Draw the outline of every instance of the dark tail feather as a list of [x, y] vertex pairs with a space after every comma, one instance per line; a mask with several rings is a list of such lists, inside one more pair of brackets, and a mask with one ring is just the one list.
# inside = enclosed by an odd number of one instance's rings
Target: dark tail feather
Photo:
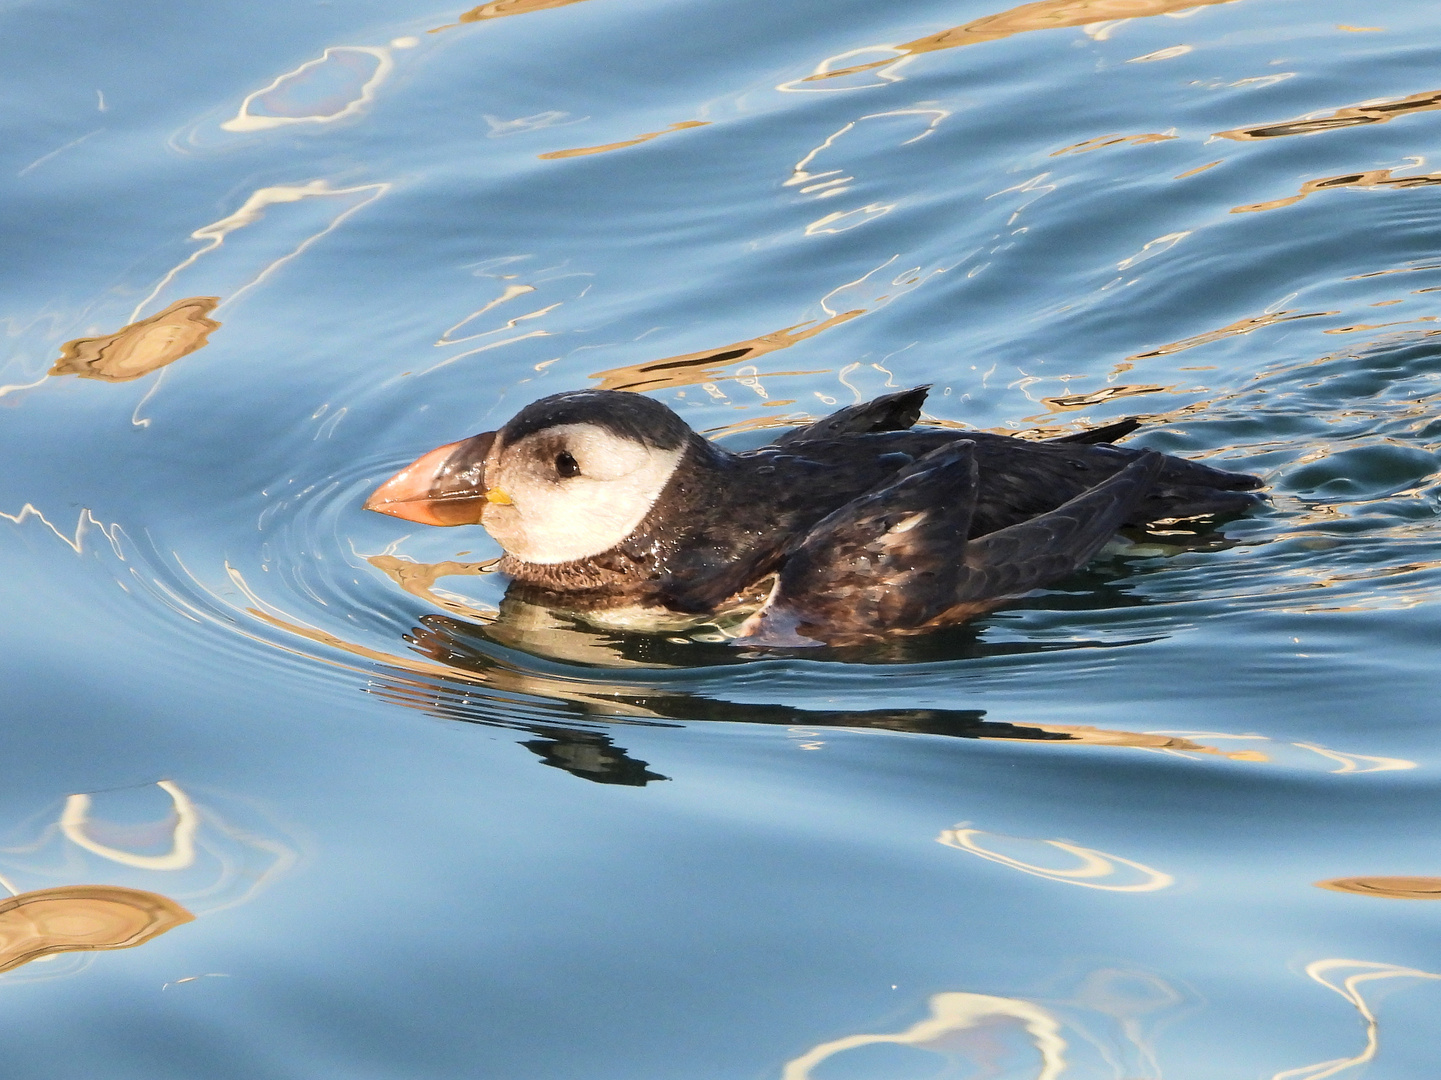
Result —
[[1051, 443], [1072, 443], [1083, 444], [1114, 443], [1140, 428], [1144, 422], [1138, 417], [1129, 417], [1106, 425], [1046, 440]]
[[776, 439], [773, 445], [785, 445], [803, 441], [834, 438], [847, 435], [907, 430], [917, 422], [930, 385], [925, 385], [874, 399], [844, 408], [816, 422], [789, 432]]

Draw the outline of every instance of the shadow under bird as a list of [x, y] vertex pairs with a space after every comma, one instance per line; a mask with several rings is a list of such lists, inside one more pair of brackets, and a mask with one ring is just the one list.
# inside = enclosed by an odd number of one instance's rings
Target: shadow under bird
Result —
[[927, 386], [848, 407], [753, 450], [735, 454], [699, 436], [666, 405], [635, 393], [597, 390], [562, 393], [534, 401], [501, 428], [432, 450], [378, 487], [365, 507], [429, 526], [482, 525], [505, 549], [500, 569], [547, 606], [578, 613], [698, 617], [749, 607], [737, 643], [775, 646], [848, 645], [951, 626], [1079, 570], [1124, 526], [1169, 519], [1240, 513], [1258, 502], [1259, 479], [1148, 450], [1111, 445], [1140, 425], [1135, 419], [1044, 442], [982, 432], [916, 426]]

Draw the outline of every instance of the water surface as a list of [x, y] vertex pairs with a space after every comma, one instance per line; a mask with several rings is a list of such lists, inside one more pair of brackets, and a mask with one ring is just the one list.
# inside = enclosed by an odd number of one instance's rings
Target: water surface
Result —
[[[344, 0], [306, 5], [29, 3], [2, 14], [0, 509], [8, 777], [0, 804], [0, 1013], [10, 1077], [147, 1077], [1008, 1078], [1433, 1077], [1440, 1009], [1437, 698], [1441, 392], [1441, 15], [1424, 0], [1047, 0], [1026, 4], [500, 0], [470, 10]], [[425, 449], [496, 426], [537, 396], [590, 385], [645, 391], [733, 446], [879, 392], [929, 382], [931, 422], [1046, 435], [1144, 414], [1132, 442], [1264, 476], [1270, 502], [1218, 528], [1133, 535], [1079, 575], [962, 628], [888, 648], [755, 656], [697, 635], [602, 634], [541, 611], [511, 610], [481, 531], [415, 528], [359, 509], [372, 486]]]

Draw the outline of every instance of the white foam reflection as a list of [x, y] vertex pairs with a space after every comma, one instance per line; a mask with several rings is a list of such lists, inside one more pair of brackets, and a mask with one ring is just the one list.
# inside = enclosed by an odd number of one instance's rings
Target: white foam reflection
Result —
[[895, 117], [930, 117], [929, 123], [917, 134], [897, 144], [902, 147], [917, 142], [933, 133], [941, 122], [953, 114], [950, 110], [939, 108], [918, 107], [868, 114], [849, 122], [807, 153], [794, 167], [791, 176], [783, 183], [785, 187], [800, 186], [800, 194], [815, 194], [815, 198], [828, 198], [848, 190], [844, 185], [854, 180], [854, 176], [842, 176], [843, 169], [831, 169], [814, 173], [810, 171], [818, 155], [832, 149], [844, 137], [849, 135], [866, 121]]
[[[1040, 1006], [1026, 1000], [962, 992], [937, 993], [929, 999], [930, 1016], [901, 1032], [892, 1034], [856, 1034], [820, 1044], [784, 1065], [782, 1080], [812, 1080], [814, 1069], [844, 1052], [862, 1047], [888, 1044], [913, 1047], [951, 1056], [947, 1038], [968, 1030], [987, 1028], [987, 1040], [1007, 1043], [1002, 1032], [1016, 1032], [1025, 1046], [1039, 1054], [1041, 1067], [1034, 1080], [1057, 1080], [1066, 1068], [1065, 1054], [1067, 1046], [1057, 1019]], [[998, 1055], [1013, 1059], [1020, 1047], [1006, 1046]]]
[[[1341, 996], [1356, 1009], [1365, 1025], [1365, 1045], [1360, 1053], [1350, 1057], [1333, 1059], [1275, 1073], [1271, 1080], [1323, 1080], [1372, 1061], [1379, 1051], [1379, 1022], [1362, 992], [1363, 984], [1399, 978], [1441, 980], [1441, 975], [1391, 964], [1338, 958], [1317, 960], [1306, 967], [1306, 975]], [[1334, 980], [1348, 972], [1338, 983]]]
[[248, 277], [237, 284], [233, 281], [226, 282], [227, 287], [204, 290], [190, 289], [192, 293], [208, 292], [224, 297], [216, 309], [223, 308], [263, 282], [282, 266], [295, 259], [317, 241], [338, 227], [347, 219], [388, 192], [392, 186], [388, 181], [335, 188], [325, 179], [315, 179], [303, 184], [277, 185], [256, 189], [235, 212], [191, 232], [190, 238], [205, 244], [167, 272], [134, 309], [128, 322], [138, 322], [145, 307], [155, 300], [184, 272], [195, 266], [200, 259], [222, 248], [232, 234], [261, 222], [271, 208], [315, 199], [340, 199], [341, 206], [319, 230], [305, 232], [299, 243], [281, 243], [290, 249], [277, 257], [268, 258], [256, 273], [251, 262]]
[[[1174, 884], [1175, 877], [1135, 861], [1063, 840], [1020, 838], [969, 827], [968, 823], [960, 823], [952, 829], [943, 830], [936, 839], [938, 843], [961, 850], [1025, 873], [1062, 883], [1115, 892], [1154, 892]], [[1063, 858], [1055, 860], [1058, 852]]]
[[[0, 867], [4, 868], [3, 885], [14, 894], [38, 886], [67, 886], [80, 880], [147, 889], [182, 901], [195, 914], [211, 913], [246, 902], [297, 862], [298, 852], [270, 821], [245, 804], [219, 796], [224, 812], [211, 800], [202, 803], [177, 781], [161, 780], [152, 785], [95, 793], [73, 793], [59, 807], [12, 829], [0, 848]], [[164, 796], [163, 810], [156, 807], [155, 790]]]
[[174, 870], [191, 867], [195, 859], [194, 837], [198, 822], [198, 814], [188, 795], [174, 782], [162, 780], [155, 785], [169, 795], [173, 803], [175, 822], [171, 830], [171, 850], [163, 855], [148, 855], [109, 846], [90, 837], [86, 831], [92, 800], [88, 794], [79, 793], [68, 796], [58, 822], [61, 831], [66, 838], [81, 848], [120, 864], [148, 870]]
[[[337, 46], [325, 49], [322, 55], [278, 76], [269, 84], [244, 98], [235, 116], [220, 125], [222, 130], [239, 133], [257, 132], [297, 124], [328, 124], [355, 116], [373, 101], [379, 88], [395, 69], [390, 47]], [[410, 47], [418, 42], [411, 37], [394, 41], [393, 47]]]
[[[776, 85], [778, 91], [790, 93], [840, 92], [881, 86], [901, 81], [900, 69], [914, 58], [902, 46], [876, 45], [846, 51], [827, 58], [819, 63], [808, 75]], [[877, 81], [847, 84], [838, 84], [830, 82], [835, 76], [847, 74], [852, 71], [865, 71], [874, 75]], [[859, 57], [879, 54], [881, 59], [867, 63], [845, 63]]]

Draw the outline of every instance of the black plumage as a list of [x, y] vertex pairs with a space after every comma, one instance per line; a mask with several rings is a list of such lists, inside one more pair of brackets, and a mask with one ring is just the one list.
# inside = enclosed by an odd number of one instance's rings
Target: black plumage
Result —
[[1256, 503], [1259, 479], [1162, 454], [1094, 441], [1120, 438], [1140, 425], [1131, 420], [1054, 440], [1036, 441], [982, 432], [915, 426], [927, 390], [922, 387], [850, 407], [749, 452], [732, 453], [694, 434], [667, 406], [642, 396], [609, 391], [583, 391], [546, 398], [526, 408], [495, 434], [500, 446], [547, 427], [590, 423], [621, 436], [668, 449], [683, 445], [683, 457], [641, 524], [619, 544], [590, 558], [542, 565], [507, 556], [501, 565], [534, 600], [576, 611], [635, 605], [699, 615], [716, 611], [775, 573], [777, 582], [768, 603], [744, 627], [753, 642], [777, 644], [847, 643], [947, 626], [1076, 571], [1121, 527], [1166, 519], [1239, 513]]

